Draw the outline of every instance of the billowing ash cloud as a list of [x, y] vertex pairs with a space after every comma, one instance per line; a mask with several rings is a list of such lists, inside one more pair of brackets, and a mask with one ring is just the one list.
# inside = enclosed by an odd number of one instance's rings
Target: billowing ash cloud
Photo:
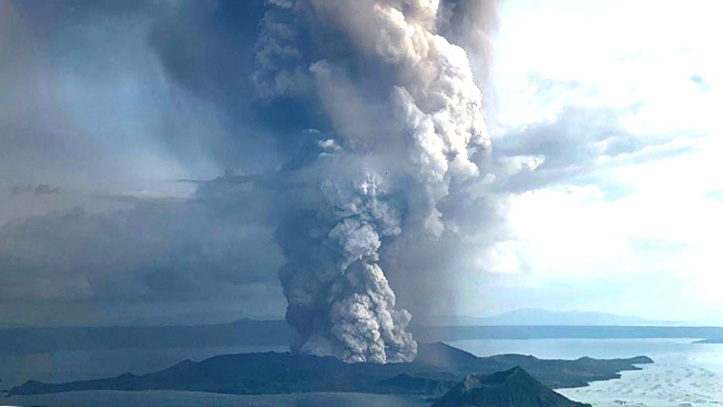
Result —
[[[414, 359], [417, 347], [407, 328], [413, 310], [417, 322], [444, 300], [463, 270], [478, 270], [475, 256], [488, 245], [500, 204], [481, 186], [488, 170], [488, 136], [482, 113], [483, 53], [476, 48], [494, 17], [484, 17], [491, 8], [469, 0], [259, 0], [159, 1], [64, 0], [50, 3], [7, 2], [9, 21], [0, 28], [11, 40], [0, 52], [10, 64], [0, 64], [0, 83], [7, 85], [12, 102], [2, 105], [0, 131], [0, 207], [0, 282], [3, 302], [23, 310], [37, 304], [37, 315], [0, 306], [0, 314], [33, 324], [108, 323], [161, 319], [197, 323], [284, 312], [277, 274], [288, 303], [287, 319], [299, 331], [298, 352], [335, 355], [345, 361], [396, 362]], [[176, 184], [176, 179], [207, 179], [228, 169], [226, 175], [209, 182]], [[87, 311], [82, 317], [63, 305], [72, 303]], [[197, 319], [183, 319], [189, 304], [191, 300]], [[122, 310], [115, 319], [94, 309]], [[127, 311], [136, 303], [139, 315]]]
[[[288, 301], [288, 319], [299, 331], [298, 351], [336, 355], [348, 361], [388, 362], [412, 359], [415, 342], [405, 331], [412, 311], [415, 323], [439, 323], [441, 315], [477, 313], [500, 298], [513, 304], [520, 279], [504, 280], [498, 273], [535, 273], [534, 256], [521, 256], [506, 215], [515, 193], [573, 184], [596, 186], [612, 201], [634, 190], [611, 173], [614, 168], [686, 153], [692, 146], [674, 141], [677, 134], [632, 134], [625, 124], [642, 105], [607, 107], [586, 100], [598, 90], [593, 85], [530, 73], [522, 85], [536, 91], [530, 106], [552, 107], [556, 114], [519, 127], [503, 117], [496, 123], [495, 151], [488, 149], [479, 87], [487, 92], [491, 37], [497, 23], [496, 0], [127, 0], [61, 0], [42, 2], [12, 0], [0, 2], [0, 188], [0, 321], [29, 325], [169, 323], [202, 324], [246, 317], [280, 317]], [[227, 173], [211, 181], [177, 183], [177, 179], [207, 179]], [[690, 80], [703, 86], [710, 80], [693, 75]], [[505, 294], [479, 295], [494, 286]]]
[[[414, 359], [417, 345], [406, 329], [412, 317], [408, 311], [395, 308], [396, 299], [380, 263], [381, 248], [387, 241], [438, 238], [450, 228], [437, 206], [454, 187], [481, 175], [475, 160], [490, 142], [483, 116], [481, 92], [475, 83], [466, 51], [437, 33], [441, 10], [439, 0], [313, 0], [279, 3], [266, 16], [266, 30], [259, 43], [262, 64], [257, 59], [257, 79], [263, 79], [261, 97], [268, 98], [280, 89], [305, 90], [305, 80], [311, 79], [332, 124], [330, 134], [317, 142], [323, 152], [311, 165], [296, 172], [310, 190], [306, 199], [292, 205], [276, 234], [287, 261], [279, 274], [288, 302], [287, 319], [298, 331], [300, 339], [295, 348], [304, 353], [332, 354], [348, 362], [402, 362]], [[289, 13], [316, 45], [306, 55], [292, 44], [299, 32], [281, 27], [273, 13]], [[308, 76], [287, 63], [274, 72], [273, 55], [309, 64]], [[289, 83], [295, 78], [303, 83]]]

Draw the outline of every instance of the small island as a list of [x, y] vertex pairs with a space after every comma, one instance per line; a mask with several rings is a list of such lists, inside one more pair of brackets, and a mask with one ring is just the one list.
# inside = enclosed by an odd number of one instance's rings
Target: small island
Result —
[[318, 392], [347, 392], [385, 394], [416, 395], [435, 399], [442, 396], [471, 374], [489, 374], [521, 368], [543, 386], [555, 389], [587, 386], [590, 382], [619, 378], [621, 371], [641, 369], [635, 365], [653, 363], [650, 358], [643, 356], [626, 359], [604, 359], [581, 358], [574, 360], [549, 360], [514, 354], [480, 357], [440, 342], [420, 345], [418, 356], [414, 362], [381, 365], [369, 363], [346, 364], [335, 358], [270, 352], [218, 356], [198, 362], [187, 360], [166, 369], [144, 375], [124, 374], [116, 377], [63, 383], [48, 383], [29, 381], [8, 391], [8, 395], [33, 395], [75, 391], [108, 390], [138, 391], [145, 390], [176, 390], [246, 395], [284, 394]]

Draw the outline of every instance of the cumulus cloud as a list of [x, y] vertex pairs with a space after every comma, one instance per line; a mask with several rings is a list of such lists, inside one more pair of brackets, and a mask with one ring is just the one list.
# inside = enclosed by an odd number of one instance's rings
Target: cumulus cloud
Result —
[[630, 191], [624, 183], [613, 181], [609, 175], [613, 169], [622, 166], [629, 166], [676, 156], [693, 151], [696, 134], [639, 134], [631, 132], [623, 122], [625, 118], [634, 113], [634, 109], [622, 109], [609, 106], [590, 106], [565, 104], [554, 118], [531, 123], [522, 128], [509, 129], [496, 141], [489, 171], [496, 176], [493, 188], [511, 193], [518, 193], [568, 183], [576, 185], [597, 185], [613, 198], [622, 196], [619, 192]]

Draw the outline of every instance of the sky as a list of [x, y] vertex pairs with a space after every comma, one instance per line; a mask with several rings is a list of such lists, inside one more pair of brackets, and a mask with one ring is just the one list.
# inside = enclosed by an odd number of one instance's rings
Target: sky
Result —
[[[683, 6], [651, 1], [506, 0], [501, 2], [446, 1], [433, 21], [410, 11], [405, 20], [434, 33], [431, 42], [451, 65], [425, 65], [467, 85], [452, 89], [481, 89], [482, 106], [473, 113], [451, 108], [444, 114], [478, 127], [477, 110], [487, 124], [475, 146], [454, 150], [440, 182], [426, 181], [426, 168], [414, 160], [402, 138], [438, 100], [433, 96], [448, 89], [422, 87], [428, 73], [408, 66], [393, 42], [387, 50], [376, 26], [357, 20], [354, 2], [293, 1], [22, 1], [0, 0], [0, 243], [0, 323], [25, 326], [218, 323], [243, 318], [281, 318], [298, 285], [295, 272], [304, 261], [321, 268], [329, 254], [314, 234], [347, 223], [349, 208], [365, 207], [352, 218], [374, 217], [375, 235], [350, 234], [337, 240], [349, 262], [374, 258], [396, 294], [397, 305], [422, 322], [440, 314], [485, 316], [520, 308], [595, 311], [700, 324], [723, 325], [719, 249], [723, 227], [723, 181], [720, 177], [721, 127], [713, 109], [722, 105], [723, 59], [718, 51], [720, 5], [711, 1], [690, 1]], [[353, 201], [368, 184], [378, 189], [372, 200]], [[406, 88], [421, 112], [410, 108], [404, 92], [391, 95], [390, 90]], [[381, 174], [358, 184], [355, 175], [371, 169]], [[457, 92], [462, 101], [477, 100], [475, 93]]]
[[560, 309], [580, 309], [718, 324], [721, 307], [719, 261], [716, 248], [723, 220], [720, 172], [721, 128], [713, 110], [720, 104], [721, 58], [714, 43], [721, 30], [712, 17], [721, 7], [713, 2], [690, 2], [683, 7], [657, 2], [588, 2], [558, 1], [541, 3], [508, 1], [501, 6], [500, 29], [495, 42], [494, 95], [495, 105], [491, 120], [496, 133], [493, 139], [504, 150], [509, 143], [529, 152], [543, 163], [536, 166], [538, 188], [528, 188], [512, 197], [508, 217], [515, 238], [496, 244], [497, 278], [474, 287], [483, 290], [495, 307], [524, 297], [524, 305]]

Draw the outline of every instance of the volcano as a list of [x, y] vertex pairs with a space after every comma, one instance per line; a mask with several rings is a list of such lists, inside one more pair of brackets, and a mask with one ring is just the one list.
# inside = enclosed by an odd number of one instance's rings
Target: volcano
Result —
[[508, 370], [489, 374], [474, 374], [468, 375], [458, 384], [434, 403], [432, 407], [540, 407], [584, 407], [589, 405], [572, 401], [550, 389], [535, 379], [519, 366]]

